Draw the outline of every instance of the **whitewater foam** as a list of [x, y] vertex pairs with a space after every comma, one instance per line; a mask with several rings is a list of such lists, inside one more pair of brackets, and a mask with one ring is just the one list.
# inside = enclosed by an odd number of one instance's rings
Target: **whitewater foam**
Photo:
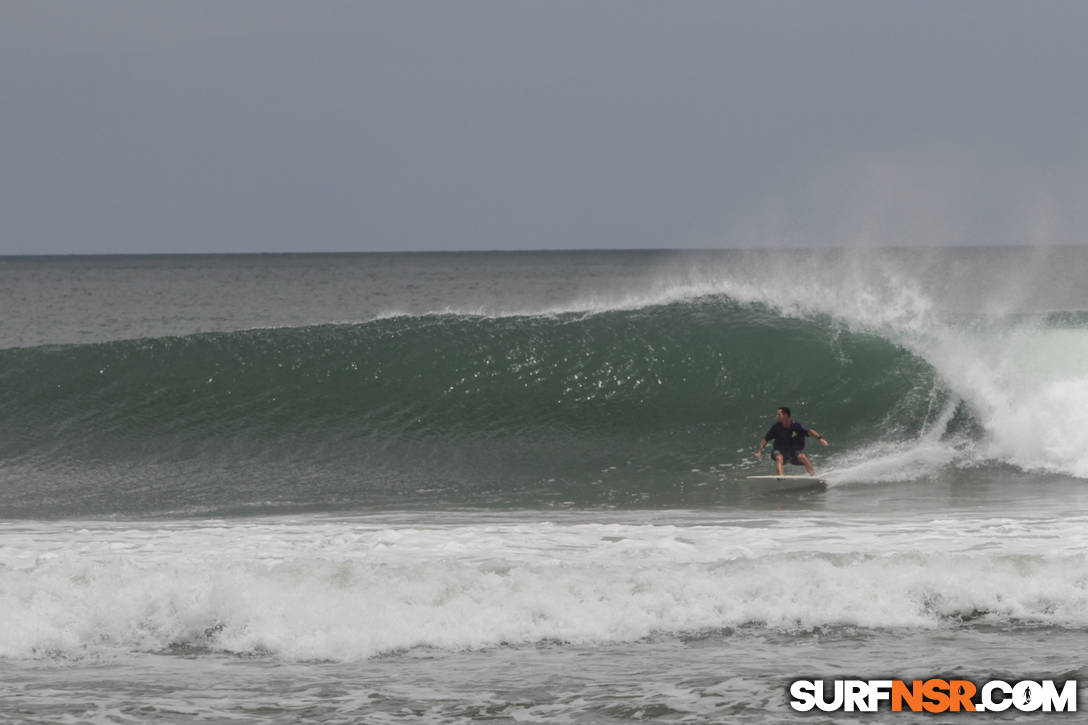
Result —
[[181, 647], [299, 659], [352, 660], [419, 646], [458, 649], [553, 641], [584, 643], [633, 641], [656, 634], [688, 634], [746, 626], [791, 632], [829, 626], [934, 628], [967, 619], [1077, 626], [1088, 625], [1088, 518], [858, 518], [847, 523], [816, 517], [787, 520], [733, 519], [682, 526], [651, 523], [539, 523], [531, 521], [444, 525], [360, 519], [255, 521], [243, 524], [39, 524], [14, 526], [0, 537], [0, 655], [7, 657], [102, 657], [128, 651], [158, 651]]
[[[1022, 289], [1029, 285], [1022, 275], [968, 285], [970, 294], [941, 298], [938, 280], [949, 280], [930, 266], [896, 262], [893, 257], [848, 256], [841, 265], [798, 266], [798, 270], [772, 266], [699, 272], [708, 279], [695, 284], [680, 284], [649, 300], [667, 301], [721, 295], [742, 303], [764, 305], [785, 317], [805, 319], [824, 317], [855, 332], [874, 334], [918, 356], [934, 368], [937, 384], [968, 405], [987, 436], [969, 455], [1013, 464], [1026, 470], [1045, 470], [1088, 479], [1088, 378], [1082, 368], [1088, 357], [1088, 330], [1081, 320], [1054, 321], [1050, 316], [1016, 312], [1003, 281]], [[913, 442], [889, 441], [879, 454], [887, 460], [863, 465], [847, 462], [849, 477], [875, 476], [879, 480], [897, 480], [902, 466], [921, 466], [923, 476], [963, 455], [962, 438], [941, 442], [942, 426], [927, 426]], [[870, 457], [873, 451], [863, 451], [857, 456]], [[941, 415], [947, 424], [951, 413]]]

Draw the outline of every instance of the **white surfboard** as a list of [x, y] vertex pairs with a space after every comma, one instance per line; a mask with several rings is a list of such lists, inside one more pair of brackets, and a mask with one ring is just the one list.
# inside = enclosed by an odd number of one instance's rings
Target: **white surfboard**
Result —
[[808, 484], [813, 485], [827, 485], [826, 480], [817, 477], [806, 475], [756, 475], [745, 477], [749, 480], [774, 481], [783, 483], [787, 483], [800, 486]]

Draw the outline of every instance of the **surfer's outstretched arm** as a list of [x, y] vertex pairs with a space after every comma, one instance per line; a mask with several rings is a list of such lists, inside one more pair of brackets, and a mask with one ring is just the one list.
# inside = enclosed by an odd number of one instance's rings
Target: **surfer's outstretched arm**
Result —
[[808, 435], [816, 438], [819, 440], [820, 444], [825, 446], [829, 445], [828, 441], [814, 429], [808, 428]]

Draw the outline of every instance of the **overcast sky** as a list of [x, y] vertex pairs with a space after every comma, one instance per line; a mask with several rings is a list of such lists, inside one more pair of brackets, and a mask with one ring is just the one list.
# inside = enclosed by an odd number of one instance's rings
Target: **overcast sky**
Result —
[[633, 2], [398, 1], [385, 2], [294, 2], [255, 0], [153, 2], [0, 0], [0, 253], [138, 253], [607, 248], [704, 248], [770, 245], [1085, 243], [1088, 192], [1088, 2]]

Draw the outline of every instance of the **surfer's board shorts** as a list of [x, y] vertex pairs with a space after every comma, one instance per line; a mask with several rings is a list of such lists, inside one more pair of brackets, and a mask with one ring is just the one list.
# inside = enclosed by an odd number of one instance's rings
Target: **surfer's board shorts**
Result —
[[799, 466], [804, 465], [798, 458], [799, 453], [800, 454], [804, 452], [800, 450], [795, 450], [783, 451], [779, 449], [773, 449], [772, 454], [772, 459], [776, 459], [778, 455], [782, 455], [784, 462], [792, 465]]

